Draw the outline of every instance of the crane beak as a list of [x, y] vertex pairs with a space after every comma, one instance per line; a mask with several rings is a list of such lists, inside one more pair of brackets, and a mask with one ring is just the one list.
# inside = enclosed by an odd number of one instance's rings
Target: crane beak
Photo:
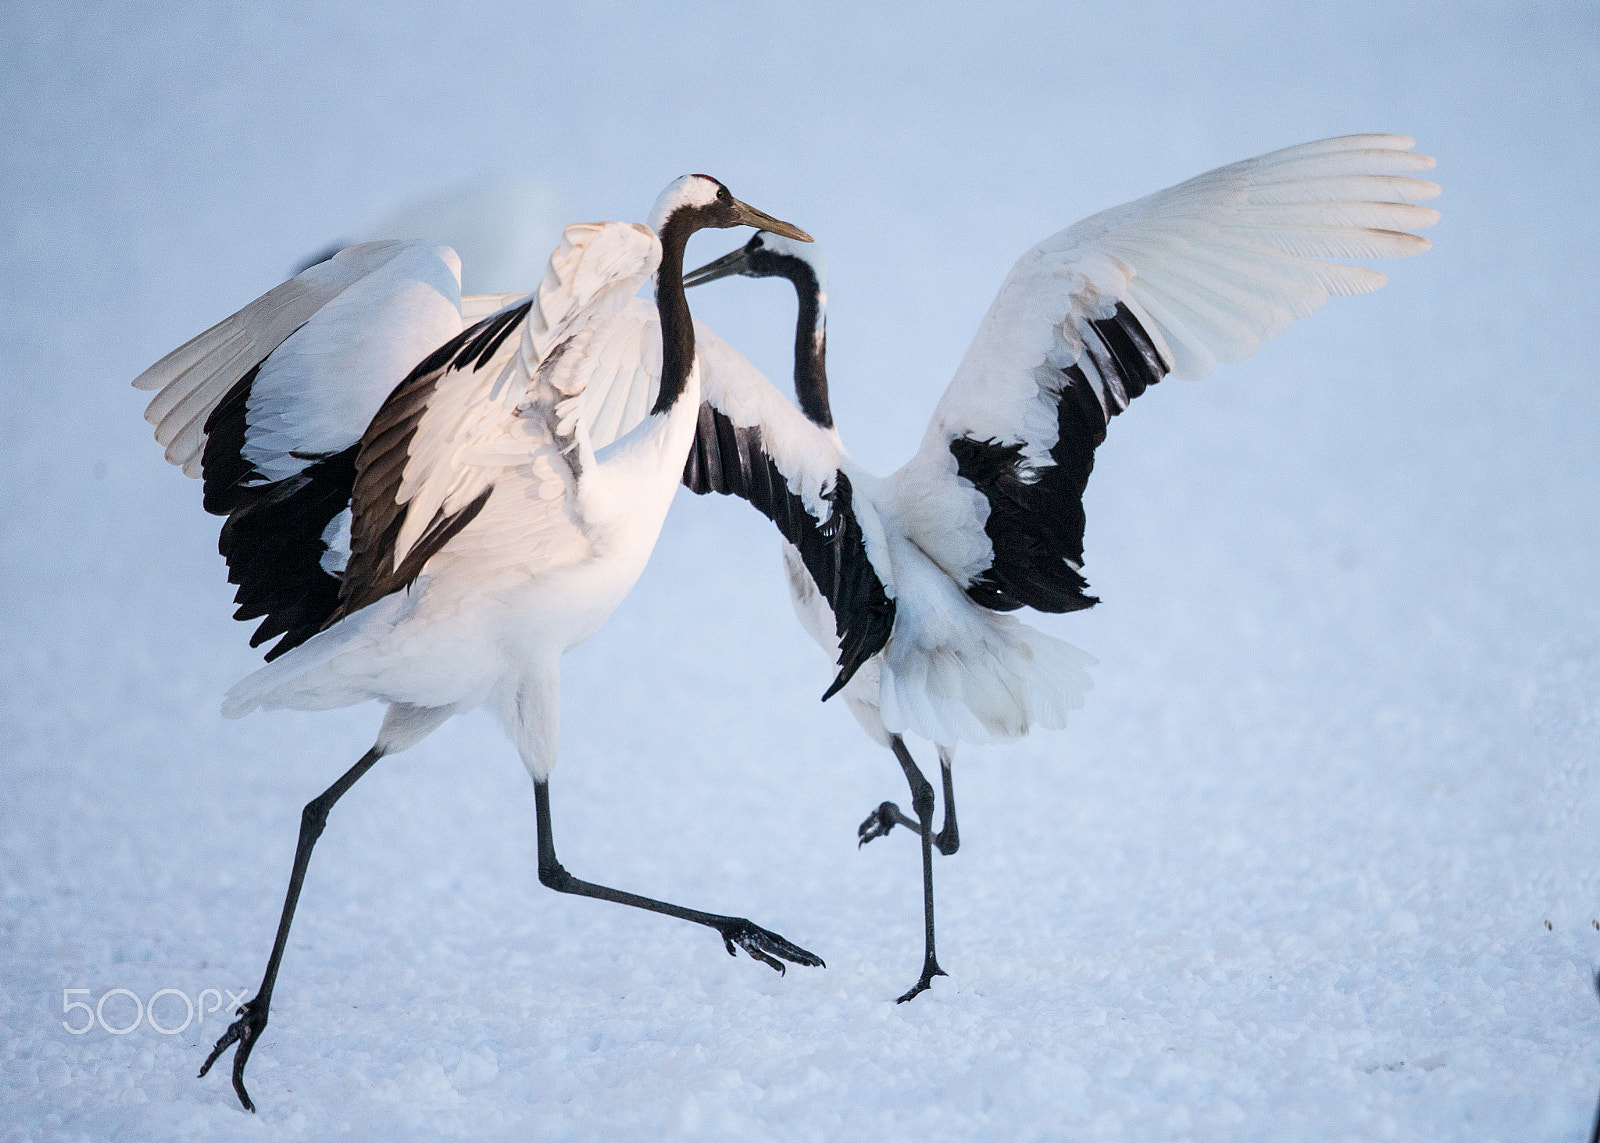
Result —
[[741, 246], [733, 251], [697, 269], [685, 274], [683, 281], [685, 287], [690, 288], [726, 277], [743, 273], [748, 263], [746, 246]]
[[736, 199], [734, 203], [737, 215], [737, 224], [747, 225], [802, 242], [812, 242], [813, 238], [798, 228]]

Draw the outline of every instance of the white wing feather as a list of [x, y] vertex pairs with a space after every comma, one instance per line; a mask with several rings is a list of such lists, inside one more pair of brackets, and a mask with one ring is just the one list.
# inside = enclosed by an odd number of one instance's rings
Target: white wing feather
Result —
[[428, 352], [460, 331], [460, 262], [450, 248], [410, 240], [355, 245], [284, 283], [158, 361], [133, 381], [136, 388], [160, 390], [145, 411], [168, 461], [199, 477], [208, 419], [224, 396], [254, 367], [264, 366], [253, 385], [247, 414], [251, 427], [247, 456], [272, 480], [291, 475], [305, 463], [288, 454], [334, 451], [354, 444], [385, 397]]
[[593, 347], [608, 344], [617, 321], [625, 318], [633, 294], [656, 271], [661, 246], [649, 228], [636, 224], [600, 223], [569, 225], [516, 337], [508, 338], [489, 360], [473, 367], [448, 370], [438, 378], [412, 436], [396, 500], [407, 509], [392, 558], [396, 568], [442, 510], [447, 516], [467, 505], [511, 469], [519, 469], [534, 499], [560, 499], [579, 473], [592, 465], [594, 446], [584, 414], [585, 391], [595, 371]]
[[[953, 577], [966, 584], [993, 554], [982, 527], [988, 510], [984, 499], [958, 479], [949, 446], [956, 437], [1020, 446], [1027, 464], [1045, 467], [1058, 432], [1053, 391], [1040, 382], [1084, 358], [1083, 323], [1110, 317], [1120, 302], [1139, 320], [1171, 372], [1186, 378], [1204, 377], [1220, 362], [1238, 362], [1336, 294], [1371, 292], [1387, 280], [1379, 271], [1324, 260], [1417, 254], [1429, 248], [1427, 240], [1409, 232], [1437, 222], [1438, 212], [1415, 204], [1437, 196], [1439, 185], [1413, 176], [1436, 165], [1431, 158], [1409, 152], [1415, 141], [1395, 135], [1354, 135], [1296, 146], [1223, 167], [1143, 198], [1096, 214], [1044, 240], [1019, 258], [998, 292], [933, 416], [917, 455], [889, 479], [887, 491], [910, 536]], [[1104, 392], [1096, 370], [1085, 367], [1103, 403], [1127, 404], [1125, 394]]]
[[[818, 429], [747, 359], [705, 324], [695, 319], [696, 360], [700, 371], [702, 400], [728, 417], [737, 428], [759, 428], [764, 449], [785, 477], [789, 490], [800, 495], [808, 511], [825, 520], [831, 508], [822, 497], [841, 468], [855, 480], [857, 471], [833, 431]], [[604, 338], [586, 364], [588, 370], [578, 409], [594, 449], [599, 450], [628, 434], [643, 421], [659, 392], [661, 340], [656, 306], [636, 297], [607, 320]]]
[[580, 416], [586, 422], [592, 446], [600, 450], [629, 433], [642, 422], [658, 396], [662, 357], [662, 347], [656, 306], [636, 296], [618, 311], [608, 325], [608, 336], [598, 344], [581, 400]]

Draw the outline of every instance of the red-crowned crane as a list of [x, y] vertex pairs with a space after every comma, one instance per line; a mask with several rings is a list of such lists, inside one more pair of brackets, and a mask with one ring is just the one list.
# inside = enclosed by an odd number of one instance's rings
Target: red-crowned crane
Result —
[[[257, 708], [325, 709], [376, 699], [388, 705], [376, 742], [346, 774], [306, 806], [280, 925], [260, 988], [217, 1042], [200, 1075], [234, 1042], [233, 1086], [245, 1109], [255, 1110], [242, 1080], [249, 1055], [267, 1024], [272, 993], [309, 860], [330, 809], [380, 758], [413, 745], [455, 713], [485, 705], [496, 714], [534, 780], [540, 881], [553, 889], [633, 906], [703, 924], [770, 967], [822, 964], [818, 957], [745, 919], [701, 912], [578, 880], [561, 867], [553, 842], [547, 781], [556, 760], [560, 657], [595, 632], [633, 587], [656, 541], [696, 432], [704, 373], [682, 281], [685, 244], [702, 227], [755, 226], [804, 241], [805, 233], [739, 201], [709, 175], [689, 175], [670, 183], [655, 203], [647, 226], [612, 223], [570, 226], [539, 290], [521, 299], [477, 299], [465, 313], [496, 310], [465, 328], [458, 260], [451, 249], [412, 242], [361, 244], [305, 271], [159, 361], [134, 382], [159, 391], [146, 412], [171, 462], [204, 479], [205, 508], [226, 518], [220, 539], [243, 619], [263, 617], [252, 645], [280, 636], [267, 665], [230, 689], [223, 711], [234, 718]], [[648, 310], [656, 340], [641, 344], [639, 309]], [[633, 295], [655, 274], [655, 306]]]
[[[690, 287], [731, 275], [787, 277], [799, 296], [793, 376], [801, 417], [759, 375], [724, 372], [711, 387], [685, 481], [694, 491], [746, 496], [770, 516], [783, 488], [821, 487], [833, 506], [836, 547], [827, 560], [791, 541], [783, 550], [793, 602], [804, 627], [838, 665], [825, 699], [837, 691], [869, 735], [893, 751], [910, 785], [915, 822], [886, 801], [859, 828], [862, 844], [903, 823], [921, 834], [926, 952], [921, 977], [899, 1000], [910, 1000], [943, 974], [935, 955], [932, 849], [953, 854], [958, 844], [950, 765], [956, 743], [1015, 740], [1036, 725], [1059, 727], [1088, 690], [1090, 657], [1001, 613], [1024, 607], [1061, 613], [1093, 606], [1082, 571], [1085, 486], [1110, 420], [1166, 374], [1202, 378], [1221, 362], [1238, 362], [1335, 295], [1371, 292], [1386, 280], [1377, 270], [1321, 260], [1410, 255], [1430, 245], [1409, 231], [1437, 222], [1437, 212], [1419, 205], [1441, 189], [1413, 175], [1435, 166], [1407, 137], [1361, 134], [1304, 144], [1234, 164], [1091, 217], [1041, 242], [1016, 261], [937, 407], [917, 454], [888, 478], [876, 478], [853, 464], [832, 423], [825, 365], [826, 277], [820, 252], [767, 233], [685, 277]], [[910, 732], [936, 743], [945, 798], [943, 827], [933, 833], [934, 792], [902, 740]], [[720, 392], [736, 384], [744, 397], [737, 403]]]

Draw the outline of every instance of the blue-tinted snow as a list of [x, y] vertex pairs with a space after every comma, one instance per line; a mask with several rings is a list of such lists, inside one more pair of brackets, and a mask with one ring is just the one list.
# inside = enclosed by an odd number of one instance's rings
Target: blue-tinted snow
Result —
[[[1571, 1140], [1583, 1137], [1600, 1083], [1600, 1011], [1588, 979], [1599, 958], [1600, 384], [1594, 363], [1600, 30], [1593, 5], [974, 5], [971, 14], [713, 3], [611, 12], [520, 4], [470, 10], [441, 5], [7, 5], [0, 87], [0, 386], [0, 575], [0, 1139], [436, 1138]], [[301, 807], [369, 745], [377, 711], [219, 718], [222, 690], [254, 665], [195, 485], [164, 464], [128, 380], [161, 354], [270, 287], [302, 258], [448, 189], [520, 179], [550, 189], [576, 218], [640, 218], [668, 178], [701, 169], [827, 243], [837, 419], [860, 460], [883, 471], [907, 455], [1006, 266], [1029, 244], [1092, 211], [1271, 147], [1349, 131], [1403, 131], [1440, 160], [1437, 243], [1372, 296], [1338, 300], [1248, 361], [1196, 384], [1164, 383], [1114, 426], [1089, 491], [1088, 571], [1104, 605], [1043, 626], [1101, 659], [1089, 706], [1067, 731], [959, 758], [963, 850], [938, 866], [942, 961], [952, 974], [911, 1006], [890, 1003], [917, 973], [920, 928], [915, 847], [903, 833], [857, 852], [854, 825], [882, 798], [904, 798], [897, 767], [820, 694], [830, 674], [789, 614], [769, 526], [730, 501], [681, 499], [641, 585], [602, 634], [567, 660], [562, 758], [553, 789], [562, 856], [577, 874], [756, 919], [825, 956], [829, 968], [778, 977], [694, 927], [545, 891], [536, 883], [530, 783], [495, 727], [473, 715], [380, 767], [338, 807], [315, 858], [266, 1037], [250, 1064], [259, 1117], [241, 1113], [222, 1074], [192, 1078], [221, 1018], [174, 1035], [63, 1031], [62, 990], [254, 989], [272, 937]], [[696, 290], [695, 310], [776, 376], [786, 376], [792, 303], [780, 283]], [[689, 256], [718, 254], [736, 239], [710, 235]]]

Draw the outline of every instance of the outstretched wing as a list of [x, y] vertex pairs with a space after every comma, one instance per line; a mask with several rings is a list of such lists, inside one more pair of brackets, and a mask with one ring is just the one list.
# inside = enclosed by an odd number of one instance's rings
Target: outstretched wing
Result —
[[1388, 134], [1333, 138], [1282, 150], [1213, 171], [1153, 195], [1097, 214], [1045, 240], [1021, 257], [1007, 276], [936, 411], [917, 455], [887, 481], [886, 492], [913, 539], [980, 604], [999, 611], [1028, 606], [1053, 613], [1092, 606], [1081, 571], [1084, 522], [1082, 495], [1110, 419], [1169, 372], [1198, 379], [1222, 362], [1237, 362], [1335, 295], [1371, 292], [1387, 279], [1375, 270], [1322, 259], [1390, 257], [1422, 252], [1429, 242], [1407, 231], [1432, 225], [1439, 214], [1416, 204], [1440, 193], [1437, 184], [1410, 176], [1434, 167], [1433, 159], [1412, 153], [1413, 140]]
[[[594, 365], [637, 289], [656, 270], [660, 245], [647, 227], [615, 223], [570, 225], [538, 292], [493, 314], [443, 345], [413, 370], [385, 401], [367, 427], [354, 460], [350, 558], [343, 577], [338, 605], [325, 626], [413, 583], [426, 564], [477, 519], [486, 544], [503, 543], [523, 566], [583, 547], [581, 508], [573, 500], [595, 457], [584, 404]], [[496, 489], [512, 489], [498, 516], [491, 502]]]
[[203, 476], [205, 510], [226, 517], [218, 544], [237, 587], [235, 619], [263, 618], [251, 639], [252, 646], [283, 636], [265, 655], [270, 660], [313, 635], [338, 605], [357, 442], [385, 398], [428, 353], [461, 331], [459, 261], [451, 248], [419, 242], [378, 242], [351, 247], [301, 273], [157, 362], [133, 382], [137, 388], [159, 390], [145, 412], [170, 460], [191, 476]]
[[839, 691], [866, 660], [886, 645], [894, 625], [893, 583], [881, 526], [871, 502], [860, 495], [847, 470], [850, 466], [833, 433], [813, 425], [752, 365], [707, 328], [696, 323], [696, 343], [701, 371], [702, 399], [696, 436], [682, 480], [697, 495], [715, 491], [744, 498], [774, 522], [785, 539], [797, 549], [806, 569], [833, 612], [840, 644], [838, 674], [823, 699]]

